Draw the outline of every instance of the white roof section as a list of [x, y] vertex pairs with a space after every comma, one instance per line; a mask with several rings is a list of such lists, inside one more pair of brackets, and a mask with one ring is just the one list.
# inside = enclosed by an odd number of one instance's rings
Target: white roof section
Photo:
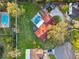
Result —
[[30, 49], [26, 49], [25, 59], [31, 59], [30, 56]]
[[44, 20], [41, 20], [36, 26], [39, 28], [44, 22]]
[[70, 3], [69, 6], [69, 15], [73, 14], [72, 13], [72, 3]]
[[60, 11], [58, 7], [54, 7], [56, 8], [54, 9], [50, 12], [50, 14], [52, 17], [55, 16], [60, 16], [62, 20], [64, 20], [64, 16], [62, 12]]

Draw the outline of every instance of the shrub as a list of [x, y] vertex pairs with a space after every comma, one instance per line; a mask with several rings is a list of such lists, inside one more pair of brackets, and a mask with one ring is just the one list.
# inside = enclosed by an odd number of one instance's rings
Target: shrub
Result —
[[55, 21], [56, 24], [60, 22], [61, 20], [60, 16], [54, 16], [53, 19], [54, 17]]
[[68, 32], [67, 28], [68, 24], [64, 22], [59, 22], [58, 24], [54, 25], [49, 25], [48, 28], [48, 34], [47, 38], [50, 40], [52, 41], [50, 42], [57, 42], [55, 43], [60, 44], [64, 43], [65, 40], [67, 36]]
[[66, 4], [67, 5], [60, 6], [60, 10], [64, 13], [65, 13], [69, 10], [69, 6]]
[[79, 31], [75, 30], [73, 30], [72, 33], [71, 38], [71, 42], [74, 48], [79, 50]]
[[4, 51], [4, 47], [0, 45], [0, 58], [2, 58]]

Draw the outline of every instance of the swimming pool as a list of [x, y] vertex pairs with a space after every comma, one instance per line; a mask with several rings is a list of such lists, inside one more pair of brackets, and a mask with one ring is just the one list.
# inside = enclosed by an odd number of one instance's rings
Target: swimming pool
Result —
[[41, 20], [41, 15], [39, 13], [36, 15], [35, 16], [32, 20], [32, 21], [35, 25], [39, 23]]
[[1, 23], [0, 21], [1, 27], [9, 27], [9, 17], [8, 13], [1, 13], [0, 18], [1, 16], [1, 21], [0, 19]]

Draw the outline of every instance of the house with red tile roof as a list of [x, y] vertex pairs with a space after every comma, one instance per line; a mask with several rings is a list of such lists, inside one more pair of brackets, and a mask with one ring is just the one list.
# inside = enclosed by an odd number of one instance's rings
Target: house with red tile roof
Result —
[[53, 24], [54, 23], [54, 19], [50, 16], [47, 10], [43, 9], [32, 18], [32, 22], [33, 22], [35, 26], [34, 25], [33, 30], [35, 34], [38, 38], [40, 38], [41, 41], [45, 41], [47, 37], [47, 31], [48, 31], [47, 27], [49, 24]]

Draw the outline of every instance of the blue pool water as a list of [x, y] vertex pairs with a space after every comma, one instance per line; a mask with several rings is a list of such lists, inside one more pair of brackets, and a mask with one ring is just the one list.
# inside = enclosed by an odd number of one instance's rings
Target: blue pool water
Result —
[[3, 25], [7, 25], [9, 23], [8, 14], [6, 13], [7, 14], [2, 14], [1, 19], [1, 24]]
[[34, 24], [38, 24], [41, 20], [41, 17], [39, 16], [37, 16], [32, 20]]
[[40, 20], [42, 18], [39, 16], [37, 16], [35, 20], [36, 25]]

